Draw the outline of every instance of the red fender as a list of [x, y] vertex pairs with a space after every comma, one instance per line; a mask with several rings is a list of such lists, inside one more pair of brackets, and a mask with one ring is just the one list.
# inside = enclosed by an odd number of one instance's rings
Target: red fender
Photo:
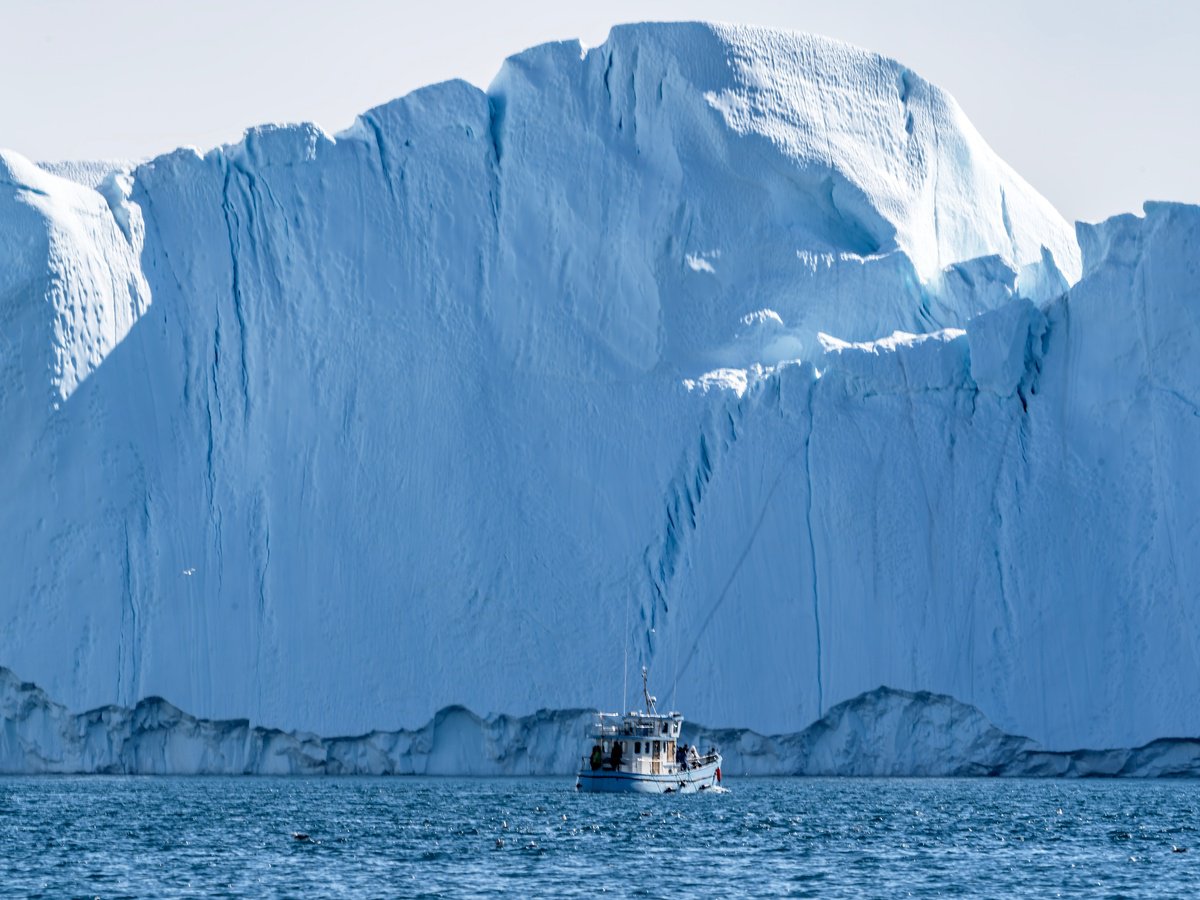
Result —
[[720, 767], [717, 767], [715, 772], [716, 776], [717, 782], [720, 783], [722, 779], [721, 771]]

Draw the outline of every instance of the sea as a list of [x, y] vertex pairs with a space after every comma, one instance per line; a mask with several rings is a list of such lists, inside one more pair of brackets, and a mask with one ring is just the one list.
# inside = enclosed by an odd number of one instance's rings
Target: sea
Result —
[[570, 778], [531, 779], [39, 776], [0, 778], [0, 895], [16, 897], [578, 897], [1159, 897], [1200, 895], [1200, 781], [1103, 780], [726, 778], [727, 792], [658, 797], [579, 794]]

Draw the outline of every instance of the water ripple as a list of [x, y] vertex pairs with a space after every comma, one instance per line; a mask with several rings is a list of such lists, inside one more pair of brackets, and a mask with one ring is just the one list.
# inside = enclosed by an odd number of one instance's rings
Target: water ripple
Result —
[[727, 795], [658, 797], [576, 795], [568, 778], [526, 780], [39, 777], [0, 779], [0, 892], [7, 896], [218, 897], [487, 896], [499, 891], [524, 895], [703, 896], [1010, 896], [1016, 894], [1146, 897], [1191, 893], [1200, 879], [1198, 782], [794, 779], [736, 781]]

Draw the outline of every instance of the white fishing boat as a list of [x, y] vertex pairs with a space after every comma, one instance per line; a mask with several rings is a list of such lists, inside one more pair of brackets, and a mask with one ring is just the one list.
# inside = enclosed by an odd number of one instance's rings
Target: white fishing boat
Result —
[[689, 748], [679, 740], [683, 719], [679, 712], [657, 713], [656, 698], [648, 694], [647, 671], [642, 668], [645, 709], [638, 712], [598, 713], [596, 721], [589, 730], [590, 752], [584, 756], [577, 777], [576, 790], [591, 792], [660, 793], [692, 793], [717, 788], [721, 782], [721, 755], [713, 748], [701, 755], [696, 747]]

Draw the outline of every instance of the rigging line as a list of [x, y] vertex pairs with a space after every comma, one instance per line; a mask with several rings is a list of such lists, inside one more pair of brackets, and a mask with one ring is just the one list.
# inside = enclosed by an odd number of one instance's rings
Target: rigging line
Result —
[[678, 615], [673, 625], [672, 630], [673, 657], [672, 666], [674, 673], [672, 692], [672, 699], [669, 711], [673, 711], [678, 709], [677, 700], [677, 693], [679, 670], [678, 666], [679, 648], [678, 633], [679, 635], [679, 628]]
[[626, 707], [627, 699], [628, 654], [629, 644], [629, 624], [630, 593], [627, 589], [627, 600], [625, 610], [625, 619], [623, 635], [624, 652], [623, 669], [623, 682], [621, 702], [620, 706], [623, 716], [627, 711]]

